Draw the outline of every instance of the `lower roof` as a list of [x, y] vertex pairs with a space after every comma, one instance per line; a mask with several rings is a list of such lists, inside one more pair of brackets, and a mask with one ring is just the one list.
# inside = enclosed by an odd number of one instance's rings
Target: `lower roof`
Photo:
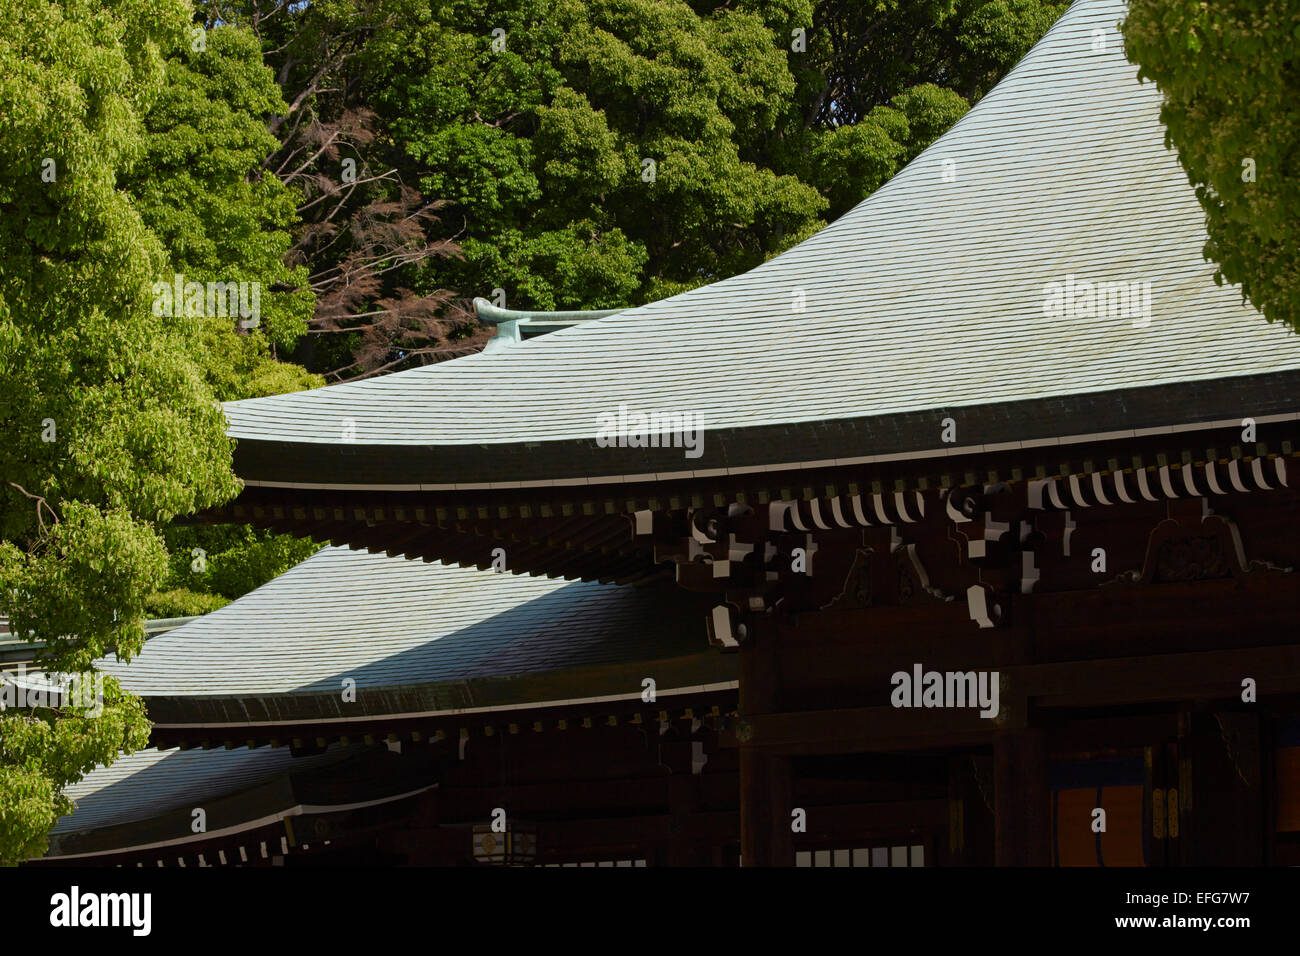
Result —
[[[634, 589], [448, 566], [328, 546], [296, 567], [225, 607], [152, 638], [129, 664], [110, 657], [96, 664], [145, 699], [156, 728], [194, 727], [199, 738], [213, 725], [247, 727], [237, 739], [263, 737], [253, 725], [311, 726], [384, 716], [408, 717], [474, 710], [538, 708], [611, 699], [640, 699], [645, 677], [654, 678], [660, 695], [734, 687], [735, 657], [720, 655], [708, 645], [701, 606], [671, 584]], [[364, 770], [386, 758], [387, 748], [333, 745], [305, 757], [286, 747], [141, 751], [95, 770], [67, 790], [78, 810], [57, 822], [47, 858], [93, 856], [157, 849], [162, 859], [196, 840], [240, 833], [304, 811], [305, 776], [321, 770], [349, 783], [346, 804], [357, 806], [401, 798], [411, 789], [405, 775]], [[188, 829], [194, 807], [208, 813], [206, 838]], [[336, 769], [352, 761], [361, 770]]]
[[233, 603], [150, 640], [129, 664], [108, 657], [96, 665], [118, 677], [124, 688], [147, 699], [151, 718], [160, 726], [196, 724], [278, 724], [547, 705], [597, 699], [639, 697], [643, 679], [651, 676], [662, 691], [734, 681], [735, 661], [708, 647], [703, 601], [668, 582], [637, 588], [547, 579], [429, 563], [328, 546], [303, 563]]
[[83, 858], [92, 863], [96, 857], [153, 851], [168, 864], [188, 846], [215, 840], [237, 842], [288, 817], [378, 805], [411, 796], [432, 786], [415, 765], [382, 747], [332, 745], [319, 755], [295, 756], [286, 748], [271, 748], [193, 751], [148, 749], [120, 757], [111, 766], [99, 766], [65, 791], [77, 806], [73, 813], [61, 818], [53, 829], [45, 859]]
[[129, 823], [178, 808], [201, 806], [205, 802], [250, 788], [292, 769], [306, 769], [335, 763], [356, 749], [333, 746], [326, 753], [305, 757], [293, 757], [287, 748], [271, 748], [195, 751], [150, 748], [121, 757], [108, 767], [101, 765], [64, 791], [77, 804], [74, 813], [60, 819], [51, 833], [58, 835], [90, 830], [113, 824]]

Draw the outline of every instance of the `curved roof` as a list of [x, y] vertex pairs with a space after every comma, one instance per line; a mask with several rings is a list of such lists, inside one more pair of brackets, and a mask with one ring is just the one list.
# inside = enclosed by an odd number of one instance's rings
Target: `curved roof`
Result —
[[304, 757], [293, 756], [287, 748], [271, 748], [220, 750], [164, 750], [150, 748], [122, 756], [108, 767], [101, 765], [64, 790], [77, 806], [72, 814], [60, 818], [51, 832], [56, 835], [89, 830], [150, 818], [181, 807], [190, 807], [253, 787], [290, 770], [302, 770], [333, 764], [363, 748], [332, 746], [323, 753]]
[[[692, 687], [734, 679], [735, 663], [712, 652], [701, 625], [705, 608], [673, 586], [632, 588], [522, 576], [418, 561], [329, 546], [262, 587], [216, 611], [155, 637], [127, 664], [109, 656], [96, 665], [115, 675], [126, 689], [148, 699], [151, 718], [160, 725], [199, 723], [266, 724], [526, 706], [585, 699], [640, 697], [642, 677], [653, 676], [661, 689]], [[355, 701], [344, 701], [345, 679], [355, 681]]]
[[[272, 748], [190, 751], [149, 749], [121, 757], [109, 767], [99, 766], [65, 791], [76, 803], [75, 811], [57, 821], [43, 859], [91, 862], [97, 857], [147, 853], [160, 864], [185, 861], [206, 865], [199, 851], [208, 846], [209, 865], [244, 861], [244, 842], [251, 856], [267, 856], [267, 843], [276, 844], [278, 836], [294, 833], [281, 822], [290, 817], [346, 812], [410, 798], [436, 785], [429, 771], [431, 756], [417, 751], [400, 757], [385, 746], [331, 745], [319, 754], [296, 757], [288, 748]], [[205, 828], [194, 831], [195, 809], [203, 809]]]
[[[962, 426], [962, 443], [1010, 443], [1048, 436], [1140, 428], [1277, 413], [1291, 419], [1300, 400], [1300, 342], [1242, 302], [1239, 290], [1213, 284], [1214, 265], [1203, 260], [1204, 215], [1174, 154], [1165, 148], [1158, 89], [1138, 82], [1117, 28], [1126, 7], [1116, 0], [1079, 0], [994, 90], [896, 177], [835, 223], [783, 255], [736, 277], [490, 353], [354, 383], [226, 405], [238, 472], [251, 484], [442, 489], [575, 483], [794, 467], [813, 461], [853, 462], [940, 449], [940, 420], [952, 415]], [[686, 459], [681, 448], [599, 447], [602, 415], [616, 415], [622, 402], [634, 411], [697, 414], [706, 430], [702, 456]], [[1091, 282], [1150, 282], [1149, 319], [1047, 315], [1049, 284], [1070, 278]], [[1189, 398], [1184, 383], [1202, 383]]]
[[[315, 726], [381, 717], [411, 717], [641, 699], [643, 677], [655, 678], [659, 696], [734, 688], [736, 658], [715, 653], [705, 638], [699, 601], [664, 582], [663, 587], [630, 588], [514, 575], [398, 558], [328, 546], [294, 568], [225, 607], [153, 637], [129, 664], [110, 657], [95, 663], [145, 699], [155, 726], [205, 737], [212, 726]], [[96, 769], [66, 790], [78, 807], [54, 828], [49, 857], [122, 852], [134, 847], [170, 846], [198, 839], [190, 831], [190, 808], [200, 804], [209, 810], [209, 831], [245, 828], [303, 802], [298, 775], [353, 759], [383, 760], [386, 748], [331, 745], [322, 753], [296, 757], [288, 747], [182, 750], [146, 749]], [[409, 779], [380, 777], [349, 789], [349, 797], [380, 803], [410, 791]], [[355, 700], [344, 701], [343, 679], [355, 680]]]

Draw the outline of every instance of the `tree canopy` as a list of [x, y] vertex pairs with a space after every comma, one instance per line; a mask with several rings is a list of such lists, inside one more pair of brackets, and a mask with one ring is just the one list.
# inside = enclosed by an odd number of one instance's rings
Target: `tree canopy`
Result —
[[494, 4], [457, 0], [378, 32], [368, 47], [361, 87], [404, 150], [424, 193], [445, 198], [462, 221], [463, 259], [433, 264], [424, 278], [471, 295], [503, 290], [508, 303], [525, 308], [600, 308], [642, 303], [745, 270], [799, 242], [866, 197], [949, 126], [1046, 30], [1065, 4], [1032, 2], [789, 2], [693, 3], [676, 0], [517, 0]]
[[[259, 38], [289, 108], [271, 123], [282, 144], [269, 166], [305, 193], [294, 251], [308, 263], [319, 308], [297, 357], [316, 370], [343, 379], [453, 357], [482, 346], [465, 306], [477, 294], [524, 309], [621, 307], [651, 301], [749, 268], [799, 242], [870, 194], [965, 112], [1041, 35], [1067, 4], [1042, 0], [694, 0], [379, 0], [303, 5], [271, 0], [210, 0], [199, 7], [208, 20], [246, 24]], [[356, 178], [341, 175], [351, 159]]]
[[[167, 565], [157, 523], [226, 500], [237, 491], [221, 415], [186, 344], [193, 331], [186, 316], [154, 316], [148, 289], [166, 265], [163, 247], [117, 184], [118, 175], [140, 162], [148, 149], [141, 108], [156, 97], [166, 81], [163, 51], [182, 43], [189, 17], [186, 4], [177, 0], [2, 0], [5, 28], [0, 38], [0, 156], [9, 174], [0, 185], [0, 419], [5, 437], [0, 453], [0, 606], [14, 632], [46, 642], [40, 660], [50, 670], [84, 672], [95, 658], [113, 649], [127, 659], [143, 645], [144, 599]], [[70, 805], [61, 788], [96, 766], [145, 744], [148, 728], [141, 703], [123, 694], [106, 680], [102, 715], [88, 719], [84, 706], [7, 711], [0, 719], [0, 861], [14, 862], [43, 850], [45, 833]]]
[[1154, 80], [1165, 97], [1160, 116], [1167, 129], [1167, 144], [1174, 147], [1206, 213], [1209, 239], [1203, 253], [1217, 264], [1216, 281], [1239, 284], [1243, 294], [1270, 322], [1281, 322], [1300, 333], [1300, 59], [1300, 7], [1288, 0], [1133, 0], [1123, 27], [1129, 58], [1140, 65], [1140, 77]]
[[[310, 293], [267, 291], [264, 326], [240, 332], [234, 317], [158, 308], [153, 284], [183, 272], [187, 281], [246, 280], [294, 286], [295, 278], [282, 262], [294, 206], [277, 180], [247, 176], [274, 144], [259, 116], [279, 99], [255, 44], [231, 30], [192, 31], [192, 8], [180, 0], [0, 0], [7, 28], [0, 39], [0, 156], [12, 174], [0, 184], [0, 483], [0, 609], [13, 633], [39, 643], [37, 662], [48, 672], [83, 672], [107, 652], [129, 660], [142, 646], [151, 597], [169, 581], [166, 539], [172, 519], [223, 503], [238, 491], [218, 399], [307, 386], [313, 377], [272, 360], [269, 348], [294, 342], [311, 310]], [[45, 833], [71, 807], [62, 789], [89, 770], [145, 745], [149, 729], [143, 705], [103, 675], [103, 708], [63, 702], [6, 711], [0, 718], [0, 861], [13, 863], [43, 851]]]

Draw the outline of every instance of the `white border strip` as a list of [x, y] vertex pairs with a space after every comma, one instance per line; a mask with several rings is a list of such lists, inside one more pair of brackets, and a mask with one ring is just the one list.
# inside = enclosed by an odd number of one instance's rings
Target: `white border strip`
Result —
[[[218, 830], [188, 835], [176, 839], [93, 852], [32, 858], [32, 862], [86, 858], [142, 851], [225, 837], [279, 822], [286, 818], [306, 814], [343, 812], [397, 801], [439, 787], [436, 783], [403, 793], [374, 800], [338, 805], [298, 805], [277, 813], [240, 824]], [[96, 829], [79, 832], [90, 833]]]
[[[304, 726], [320, 724], [341, 724], [361, 722], [373, 722], [471, 714], [490, 712], [526, 710], [641, 699], [639, 691], [627, 694], [503, 705], [392, 714], [376, 714], [353, 717], [318, 718], [287, 721], [264, 721], [233, 723], [154, 723], [155, 728], [179, 729], [240, 728], [267, 726]], [[739, 688], [739, 680], [655, 691], [656, 697], [717, 692]], [[148, 698], [152, 695], [133, 690], [136, 695]], [[283, 693], [278, 691], [265, 691], [266, 694]], [[251, 692], [241, 696], [258, 696]]]

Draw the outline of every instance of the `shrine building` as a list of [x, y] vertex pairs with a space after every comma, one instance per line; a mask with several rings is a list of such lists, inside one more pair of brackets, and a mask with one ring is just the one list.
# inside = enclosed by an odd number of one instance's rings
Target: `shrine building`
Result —
[[621, 866], [1300, 865], [1300, 462], [1300, 340], [1212, 279], [1203, 211], [1164, 134], [1160, 93], [1124, 57], [1117, 0], [1077, 0], [1023, 60], [966, 115], [886, 184], [820, 233], [754, 269], [645, 306], [601, 313], [527, 313], [480, 303], [480, 318], [502, 328], [487, 352], [401, 373], [225, 405], [242, 494], [201, 520], [244, 524], [330, 543], [310, 559], [223, 609], [153, 636], [133, 662], [100, 664], [149, 704], [154, 748], [95, 771], [70, 791], [80, 808], [59, 823], [43, 865], [329, 865], [358, 864]]

